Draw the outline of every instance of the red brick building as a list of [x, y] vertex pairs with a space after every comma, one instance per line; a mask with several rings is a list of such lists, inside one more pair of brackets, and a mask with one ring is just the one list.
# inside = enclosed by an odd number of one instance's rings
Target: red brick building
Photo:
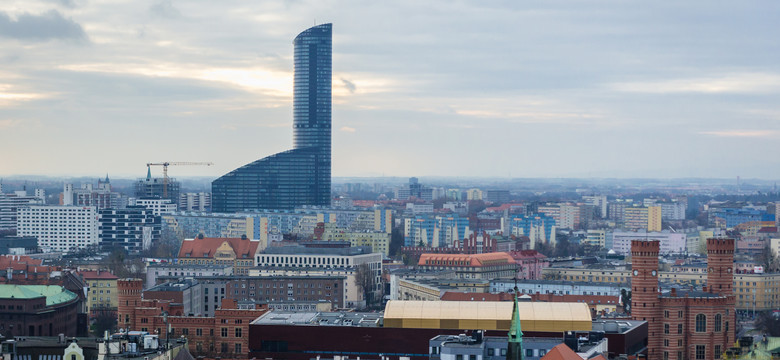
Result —
[[725, 351], [735, 341], [735, 299], [732, 288], [733, 280], [733, 261], [735, 245], [733, 239], [707, 239], [708, 259], [707, 285], [701, 291], [677, 291], [661, 292], [659, 288], [658, 271], [659, 241], [633, 240], [631, 249], [632, 259], [632, 319], [648, 321], [648, 360], [675, 359], [720, 359]]
[[[125, 330], [137, 330], [160, 334], [161, 342], [166, 340], [166, 320], [170, 327], [170, 338], [184, 337], [188, 339], [190, 352], [198, 356], [230, 358], [246, 358], [248, 351], [248, 324], [269, 310], [267, 305], [254, 304], [247, 308], [240, 308], [235, 300], [223, 299], [220, 309], [215, 310], [215, 317], [201, 317], [183, 316], [183, 306], [169, 300], [151, 299], [143, 299], [142, 292], [144, 282], [140, 279], [119, 279], [118, 284], [118, 327]], [[168, 313], [167, 320], [162, 313]]]

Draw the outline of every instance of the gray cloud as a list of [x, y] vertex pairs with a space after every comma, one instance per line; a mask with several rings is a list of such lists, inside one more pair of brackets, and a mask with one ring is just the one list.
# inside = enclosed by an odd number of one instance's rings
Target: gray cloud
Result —
[[[770, 2], [733, 4], [703, 0], [649, 3], [639, 7], [617, 0], [582, 2], [469, 2], [399, 0], [392, 2], [361, 2], [356, 0], [242, 1], [113, 0], [109, 2], [78, 0], [0, 0], [0, 31], [10, 37], [5, 27], [23, 11], [36, 13], [55, 6], [66, 15], [70, 4], [76, 4], [79, 23], [85, 24], [95, 45], [76, 52], [67, 43], [53, 42], [38, 47], [19, 41], [3, 41], [0, 62], [0, 101], [5, 119], [34, 119], [44, 125], [34, 131], [20, 123], [5, 122], [6, 131], [0, 131], [0, 153], [24, 146], [34, 139], [50, 145], [14, 164], [3, 164], [0, 173], [110, 173], [146, 172], [143, 164], [163, 151], [172, 157], [215, 161], [216, 167], [176, 170], [217, 176], [254, 159], [289, 148], [292, 130], [293, 36], [316, 22], [334, 23], [333, 62], [334, 86], [333, 119], [333, 131], [334, 176], [380, 173], [406, 175], [506, 175], [508, 167], [521, 176], [564, 176], [571, 174], [630, 176], [749, 176], [775, 177], [780, 161], [765, 157], [776, 152], [780, 128], [780, 61], [780, 44], [773, 37], [780, 6]], [[117, 134], [131, 138], [149, 138], [149, 127], [157, 129], [151, 139], [155, 145], [138, 152], [96, 154], [93, 162], [72, 167], [71, 159], [95, 146], [112, 147]], [[87, 132], [100, 135], [82, 147], [66, 141]], [[544, 149], [543, 159], [533, 155], [535, 149]], [[193, 140], [212, 145], [192, 147]], [[172, 132], [181, 133], [173, 139], [164, 135]], [[512, 154], [510, 162], [500, 154]]]
[[153, 16], [165, 18], [177, 18], [181, 17], [181, 13], [173, 4], [172, 0], [161, 0], [150, 6], [149, 11]]
[[76, 0], [46, 0], [51, 3], [52, 3], [68, 8], [72, 9], [78, 7], [79, 5]]
[[24, 40], [44, 40], [57, 39], [86, 40], [87, 36], [81, 25], [69, 18], [64, 18], [57, 10], [52, 10], [38, 15], [27, 13], [20, 14], [14, 21], [6, 12], [0, 12], [0, 36]]
[[350, 93], [355, 93], [356, 89], [356, 85], [352, 82], [344, 78], [339, 79], [341, 80], [344, 86], [348, 89]]

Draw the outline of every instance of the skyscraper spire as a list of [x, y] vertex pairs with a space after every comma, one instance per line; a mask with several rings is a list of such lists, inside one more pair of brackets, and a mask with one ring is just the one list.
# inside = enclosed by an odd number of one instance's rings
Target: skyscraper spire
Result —
[[515, 286], [514, 302], [512, 315], [512, 319], [508, 335], [508, 346], [506, 356], [506, 360], [522, 360], [523, 358], [522, 339], [523, 335], [521, 327], [521, 322], [519, 317], [518, 296], [517, 298], [518, 290], [517, 286]]

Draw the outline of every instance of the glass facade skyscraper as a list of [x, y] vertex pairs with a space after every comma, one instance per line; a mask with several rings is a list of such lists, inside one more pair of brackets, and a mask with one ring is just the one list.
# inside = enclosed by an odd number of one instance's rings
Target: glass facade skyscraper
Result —
[[231, 212], [262, 209], [290, 209], [302, 205], [330, 205], [331, 167], [331, 95], [332, 61], [332, 24], [322, 24], [303, 31], [294, 40], [294, 148], [253, 162], [236, 169], [212, 182], [212, 211], [217, 212]]

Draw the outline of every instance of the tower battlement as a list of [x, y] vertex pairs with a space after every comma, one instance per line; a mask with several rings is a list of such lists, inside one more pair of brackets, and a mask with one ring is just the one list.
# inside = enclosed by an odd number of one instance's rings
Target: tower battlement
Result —
[[656, 240], [631, 240], [631, 256], [653, 256], [657, 257], [660, 252], [660, 242]]
[[707, 248], [708, 254], [733, 254], [735, 249], [734, 239], [722, 238], [708, 238], [707, 241]]

